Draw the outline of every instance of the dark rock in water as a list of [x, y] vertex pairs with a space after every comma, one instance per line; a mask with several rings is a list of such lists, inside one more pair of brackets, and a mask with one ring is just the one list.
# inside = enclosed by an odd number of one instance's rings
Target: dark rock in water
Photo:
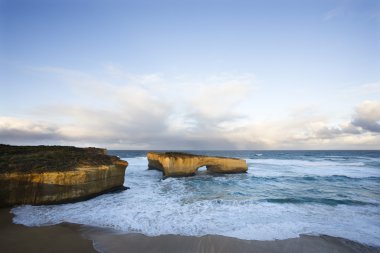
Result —
[[10, 206], [20, 204], [31, 204], [35, 205], [46, 204], [53, 204], [83, 200], [93, 197], [106, 192], [124, 189], [123, 185], [124, 181], [125, 169], [128, 165], [127, 161], [122, 161], [118, 157], [107, 155], [106, 149], [90, 148], [81, 148], [61, 146], [20, 146], [0, 145], [0, 206]]
[[208, 156], [196, 155], [184, 153], [174, 152], [156, 153], [158, 152], [149, 152], [147, 156], [149, 163], [149, 168], [153, 169], [157, 169], [163, 171], [164, 176], [189, 176], [194, 175], [198, 168], [205, 166], [207, 167], [207, 170], [216, 173], [239, 173], [246, 172], [248, 168], [246, 161], [241, 159], [224, 157]]

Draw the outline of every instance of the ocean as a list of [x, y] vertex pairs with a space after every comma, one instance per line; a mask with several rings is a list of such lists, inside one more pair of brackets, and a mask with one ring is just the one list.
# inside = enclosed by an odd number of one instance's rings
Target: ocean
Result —
[[191, 177], [163, 179], [160, 171], [147, 169], [146, 151], [109, 151], [109, 153], [128, 161], [124, 185], [131, 189], [117, 193], [105, 194], [86, 201], [68, 204], [44, 206], [35, 206], [25, 205], [11, 209], [15, 215], [14, 222], [30, 226], [41, 226], [67, 222], [110, 228], [123, 232], [135, 232], [151, 235], [172, 234], [201, 236], [208, 234], [224, 235], [244, 239], [271, 240], [297, 237], [301, 234], [324, 234], [346, 238], [373, 246], [380, 246], [380, 151], [189, 151], [196, 154], [233, 157], [245, 159], [249, 166], [248, 172], [243, 174], [213, 175], [207, 173], [203, 167], [199, 169], [197, 175]]

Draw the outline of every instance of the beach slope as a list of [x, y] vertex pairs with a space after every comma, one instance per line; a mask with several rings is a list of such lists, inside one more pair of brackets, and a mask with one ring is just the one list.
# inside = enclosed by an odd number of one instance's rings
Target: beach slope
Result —
[[81, 252], [88, 253], [93, 252], [116, 253], [171, 253], [192, 252], [223, 253], [236, 252], [243, 253], [247, 252], [256, 253], [318, 253], [323, 252], [346, 253], [380, 253], [380, 249], [341, 238], [326, 236], [317, 236], [303, 235], [298, 238], [270, 241], [244, 240], [222, 236], [214, 235], [208, 235], [200, 237], [173, 235], [164, 235], [152, 237], [141, 234], [121, 234], [115, 231], [99, 228], [67, 223], [49, 226], [39, 227], [28, 227], [12, 223], [12, 215], [7, 207], [0, 209], [0, 238], [1, 252], [7, 253], [11, 252], [16, 253], [26, 252], [30, 253], [61, 252]]

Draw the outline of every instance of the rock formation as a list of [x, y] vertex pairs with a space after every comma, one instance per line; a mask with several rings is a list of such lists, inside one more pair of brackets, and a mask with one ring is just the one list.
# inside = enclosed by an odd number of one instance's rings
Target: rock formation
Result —
[[148, 165], [150, 169], [157, 169], [162, 171], [164, 175], [168, 177], [173, 176], [189, 176], [194, 175], [199, 167], [206, 166], [208, 171], [216, 173], [239, 173], [246, 172], [248, 168], [245, 160], [234, 158], [220, 157], [210, 156], [194, 155], [185, 153], [169, 152], [161, 153], [153, 152], [149, 152], [147, 156], [149, 163]]
[[10, 206], [18, 204], [52, 204], [76, 201], [96, 196], [102, 193], [114, 190], [123, 189], [125, 169], [128, 163], [119, 159], [118, 157], [107, 155], [105, 149], [52, 146], [18, 146], [0, 145], [0, 206]]

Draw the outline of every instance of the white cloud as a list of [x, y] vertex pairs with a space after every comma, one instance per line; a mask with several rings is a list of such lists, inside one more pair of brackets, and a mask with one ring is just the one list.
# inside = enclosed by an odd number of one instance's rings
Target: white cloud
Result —
[[0, 143], [9, 143], [20, 144], [41, 142], [45, 142], [50, 143], [50, 141], [58, 141], [61, 137], [56, 126], [53, 124], [47, 124], [46, 122], [42, 122], [23, 119], [8, 117], [0, 117]]
[[327, 21], [331, 20], [343, 14], [344, 13], [344, 9], [342, 7], [339, 7], [331, 9], [330, 10], [326, 12], [324, 16], [324, 20]]
[[[297, 110], [281, 120], [254, 122], [250, 123], [243, 127], [236, 129], [224, 133], [224, 135], [235, 143], [238, 148], [247, 149], [255, 148], [274, 149], [372, 149], [380, 149], [380, 136], [378, 129], [380, 119], [379, 114], [380, 112], [379, 101], [365, 101], [356, 108], [351, 120], [348, 119], [340, 124], [331, 124], [329, 118], [312, 113], [315, 109], [311, 108], [311, 113], [308, 115], [306, 107], [301, 113]], [[361, 125], [354, 124], [357, 119], [361, 119]], [[375, 121], [377, 125], [374, 128]]]
[[348, 88], [348, 89], [344, 91], [349, 95], [371, 95], [380, 94], [380, 82], [370, 82], [372, 83], [367, 83], [357, 86]]
[[352, 123], [353, 125], [361, 128], [367, 131], [380, 133], [380, 101], [366, 101], [361, 104], [361, 105], [357, 107]]
[[23, 119], [19, 119], [8, 117], [0, 117], [0, 128], [4, 130], [14, 130], [27, 131], [33, 133], [39, 134], [43, 134], [47, 132], [54, 132], [54, 130], [52, 127], [48, 127], [42, 123], [34, 122], [29, 120]]
[[[107, 66], [106, 71], [111, 72], [109, 77], [72, 70], [48, 67], [37, 69], [54, 76], [77, 94], [76, 100], [65, 103], [49, 104], [30, 110], [28, 119], [4, 117], [0, 118], [0, 142], [19, 144], [66, 144], [82, 146], [87, 145], [115, 148], [174, 149], [231, 149], [235, 148], [248, 149], [294, 149], [345, 148], [380, 148], [379, 122], [380, 118], [380, 101], [365, 101], [356, 108], [352, 117], [335, 124], [335, 120], [319, 113], [315, 108], [305, 107], [289, 112], [280, 119], [255, 121], [250, 114], [250, 109], [241, 105], [251, 102], [257, 81], [253, 74], [223, 74], [200, 78], [183, 78], [165, 79], [161, 74], [131, 75], [119, 68]], [[118, 80], [114, 81], [116, 75]]]
[[108, 76], [113, 78], [116, 79], [121, 80], [127, 83], [139, 84], [143, 85], [147, 84], [151, 84], [158, 83], [162, 81], [162, 77], [160, 73], [137, 74], [133, 74], [129, 73], [122, 68], [122, 66], [117, 65], [110, 63], [106, 64], [105, 65], [105, 71], [108, 75]]
[[251, 91], [252, 91], [256, 81], [254, 76], [245, 74], [240, 76], [228, 76], [223, 75], [219, 78], [213, 77], [203, 83], [192, 85], [187, 87], [186, 92], [191, 95], [188, 100], [190, 108], [188, 109], [190, 113], [189, 116], [197, 119], [199, 125], [203, 127], [208, 126], [216, 126], [222, 123], [233, 121], [236, 119], [247, 117], [246, 112], [241, 112], [238, 110], [238, 106], [247, 99], [248, 99]]

